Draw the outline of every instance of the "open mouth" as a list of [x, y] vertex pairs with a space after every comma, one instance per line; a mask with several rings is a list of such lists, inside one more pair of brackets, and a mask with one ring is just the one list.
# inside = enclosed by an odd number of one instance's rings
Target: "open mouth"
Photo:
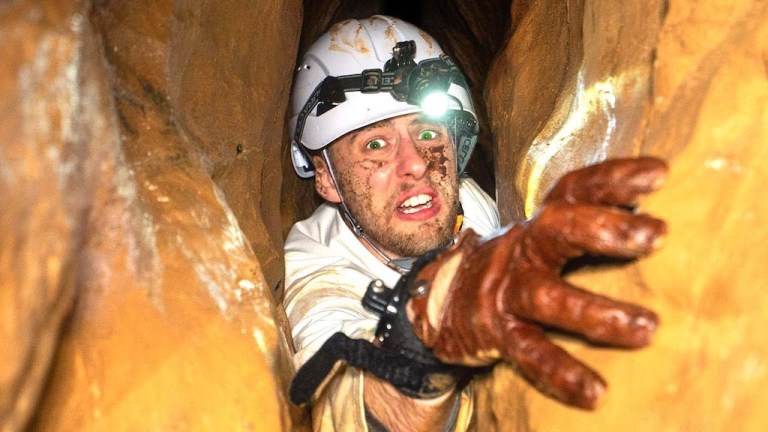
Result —
[[405, 214], [412, 214], [432, 207], [432, 197], [427, 194], [420, 194], [409, 198], [402, 203], [398, 208], [399, 211]]

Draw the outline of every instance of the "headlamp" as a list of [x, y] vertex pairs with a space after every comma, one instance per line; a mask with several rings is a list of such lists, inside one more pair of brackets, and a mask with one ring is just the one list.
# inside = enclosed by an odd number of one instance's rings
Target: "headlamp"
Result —
[[443, 116], [449, 108], [449, 99], [448, 94], [438, 91], [425, 95], [421, 99], [420, 105], [424, 114], [429, 117], [438, 118]]
[[301, 137], [307, 117], [316, 109], [316, 115], [320, 116], [347, 100], [345, 92], [373, 93], [388, 91], [395, 100], [421, 107], [426, 116], [441, 117], [450, 109], [460, 110], [464, 109], [460, 101], [449, 93], [451, 85], [458, 85], [468, 92], [468, 86], [463, 76], [450, 58], [444, 55], [415, 63], [415, 42], [411, 40], [397, 43], [393, 49], [393, 57], [386, 62], [383, 69], [366, 69], [360, 74], [335, 77], [329, 76], [316, 88], [305, 104], [298, 116], [293, 142], [301, 142]]

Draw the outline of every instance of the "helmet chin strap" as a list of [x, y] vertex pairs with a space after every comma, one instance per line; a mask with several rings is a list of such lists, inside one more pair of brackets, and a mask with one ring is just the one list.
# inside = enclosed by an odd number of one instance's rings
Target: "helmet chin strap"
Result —
[[327, 153], [327, 148], [323, 148], [321, 152], [323, 158], [326, 164], [332, 182], [340, 198], [340, 206], [343, 216], [351, 228], [354, 234], [368, 245], [379, 257], [387, 266], [401, 274], [407, 274], [410, 270], [417, 257], [390, 258], [379, 246], [379, 245], [368, 236], [352, 214], [347, 206], [336, 178], [335, 173]]

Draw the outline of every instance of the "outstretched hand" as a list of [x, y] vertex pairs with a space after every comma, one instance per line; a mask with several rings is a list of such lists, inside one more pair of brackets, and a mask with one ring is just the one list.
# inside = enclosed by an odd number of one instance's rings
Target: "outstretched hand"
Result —
[[642, 257], [657, 248], [667, 229], [664, 221], [630, 210], [641, 196], [658, 189], [667, 175], [667, 165], [659, 159], [645, 157], [608, 161], [566, 174], [553, 188], [534, 217], [487, 238], [481, 238], [471, 231], [464, 233], [458, 243], [421, 269], [415, 280], [426, 289], [414, 290], [407, 311], [416, 333], [442, 362], [471, 366], [488, 365], [500, 360], [513, 362], [526, 377], [542, 391], [572, 406], [593, 410], [606, 387], [605, 379], [549, 340], [543, 329], [551, 326], [580, 335], [593, 343], [637, 349], [648, 344], [658, 324], [658, 317], [648, 309], [595, 294], [569, 284], [561, 278], [561, 269], [568, 260], [587, 254], [626, 258]]

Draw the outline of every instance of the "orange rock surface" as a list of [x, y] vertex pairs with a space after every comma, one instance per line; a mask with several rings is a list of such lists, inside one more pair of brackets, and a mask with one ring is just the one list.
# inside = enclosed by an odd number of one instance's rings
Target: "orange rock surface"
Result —
[[[532, 3], [491, 73], [488, 90], [498, 148], [499, 184], [514, 184], [516, 189], [504, 191], [507, 220], [531, 214], [556, 177], [567, 169], [615, 155], [651, 154], [668, 158], [672, 170], [665, 188], [641, 203], [640, 209], [667, 219], [670, 233], [663, 249], [649, 258], [625, 267], [585, 267], [569, 276], [572, 283], [650, 306], [660, 314], [662, 324], [651, 347], [635, 352], [598, 349], [561, 337], [566, 348], [603, 373], [609, 382], [609, 392], [598, 411], [586, 412], [567, 408], [545, 398], [520, 381], [510, 367], [497, 368], [489, 387], [487, 429], [505, 430], [760, 431], [768, 429], [768, 415], [760, 406], [768, 397], [768, 347], [764, 329], [768, 327], [765, 263], [768, 259], [768, 205], [763, 198], [764, 180], [768, 174], [768, 85], [766, 63], [768, 48], [768, 12], [765, 2], [744, 0], [731, 2], [646, 2], [641, 5], [594, 1], [566, 5]], [[572, 48], [548, 57], [556, 45]]]
[[[3, 348], [0, 424], [2, 430], [299, 430], [307, 427], [305, 413], [287, 403], [285, 394], [292, 370], [282, 310], [274, 302], [282, 270], [278, 206], [261, 210], [259, 198], [280, 175], [279, 151], [282, 119], [294, 59], [258, 63], [262, 50], [294, 50], [298, 42], [298, 21], [302, 11], [297, 3], [271, 4], [255, 9], [247, 5], [189, 4], [154, 2], [21, 1], [0, 7], [2, 64], [2, 196], [1, 279]], [[260, 31], [282, 33], [284, 38], [234, 38], [259, 25]]]

